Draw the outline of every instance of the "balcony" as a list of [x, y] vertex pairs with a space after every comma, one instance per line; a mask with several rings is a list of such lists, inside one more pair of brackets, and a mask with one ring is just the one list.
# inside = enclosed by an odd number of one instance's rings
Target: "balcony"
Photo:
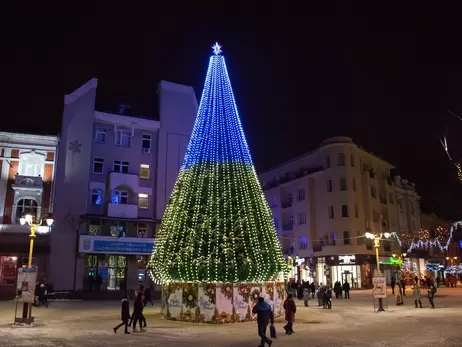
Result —
[[107, 215], [108, 217], [123, 218], [130, 219], [134, 219], [138, 218], [138, 205], [128, 204], [119, 204], [109, 203], [108, 206]]
[[284, 201], [281, 203], [281, 207], [284, 209], [287, 208], [292, 207], [292, 201]]
[[293, 225], [291, 224], [285, 224], [287, 225], [283, 225], [283, 231], [289, 231], [293, 230]]
[[43, 191], [43, 180], [41, 176], [25, 176], [16, 174], [12, 187], [15, 191], [16, 189], [21, 190], [34, 190]]
[[109, 175], [109, 189], [112, 191], [118, 188], [123, 187], [127, 187], [134, 191], [135, 192], [137, 192], [139, 187], [139, 176], [135, 174], [124, 173], [114, 172], [110, 172]]

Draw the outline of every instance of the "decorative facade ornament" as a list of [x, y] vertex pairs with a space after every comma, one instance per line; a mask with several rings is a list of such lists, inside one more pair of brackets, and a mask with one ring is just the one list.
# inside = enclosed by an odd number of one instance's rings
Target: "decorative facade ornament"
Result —
[[69, 150], [74, 154], [80, 153], [81, 151], [82, 144], [77, 140], [76, 140], [69, 143], [68, 150]]

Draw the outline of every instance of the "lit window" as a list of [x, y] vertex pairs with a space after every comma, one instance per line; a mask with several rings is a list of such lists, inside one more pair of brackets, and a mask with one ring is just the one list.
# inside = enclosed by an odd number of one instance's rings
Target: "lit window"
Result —
[[106, 143], [106, 129], [102, 128], [96, 128], [95, 137], [95, 142], [100, 143]]
[[35, 153], [28, 152], [26, 153], [21, 153], [20, 156], [18, 171], [19, 175], [36, 177], [43, 176], [44, 167], [45, 161], [45, 156]]
[[131, 138], [131, 134], [129, 131], [123, 130], [117, 130], [116, 135], [116, 145], [120, 146], [129, 147], [130, 147]]
[[150, 177], [150, 169], [149, 165], [145, 164], [140, 164], [140, 173], [139, 175], [141, 179], [149, 179]]
[[138, 223], [137, 228], [137, 236], [141, 238], [146, 238], [147, 236], [148, 226], [147, 228], [147, 223]]
[[94, 158], [93, 161], [93, 173], [101, 174], [103, 173], [104, 159], [100, 158]]
[[129, 171], [129, 163], [125, 161], [114, 161], [113, 164], [113, 171], [115, 172], [124, 173], [128, 173]]
[[128, 204], [128, 192], [124, 191], [113, 191], [112, 196], [112, 203], [115, 204]]
[[151, 149], [151, 135], [143, 134], [142, 137], [142, 148], [145, 149]]
[[16, 209], [16, 218], [18, 223], [20, 219], [21, 218], [28, 214], [32, 215], [34, 220], [37, 213], [38, 205], [36, 201], [32, 199], [22, 199], [17, 202]]
[[92, 205], [100, 205], [102, 204], [102, 200], [103, 192], [101, 189], [94, 189], [92, 190], [91, 201]]
[[149, 197], [148, 199], [148, 194], [140, 193], [138, 196], [138, 207], [141, 209], [147, 209], [148, 207], [148, 203]]

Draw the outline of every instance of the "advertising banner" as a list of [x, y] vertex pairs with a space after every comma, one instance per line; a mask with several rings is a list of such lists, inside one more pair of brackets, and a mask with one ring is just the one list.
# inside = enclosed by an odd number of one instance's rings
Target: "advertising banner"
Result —
[[21, 302], [28, 303], [35, 303], [35, 289], [36, 285], [37, 273], [36, 268], [18, 268], [17, 285], [17, 291], [16, 300]]
[[385, 277], [373, 277], [372, 281], [373, 283], [373, 297], [377, 299], [384, 298], [388, 297], [387, 296], [387, 290], [386, 281]]

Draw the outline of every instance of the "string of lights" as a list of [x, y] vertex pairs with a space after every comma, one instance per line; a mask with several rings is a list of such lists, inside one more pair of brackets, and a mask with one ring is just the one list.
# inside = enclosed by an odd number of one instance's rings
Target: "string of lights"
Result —
[[218, 283], [272, 281], [288, 269], [272, 219], [272, 215], [256, 173], [240, 119], [225, 61], [220, 45], [216, 44], [212, 47], [214, 53], [210, 58], [202, 95], [192, 133], [179, 174], [166, 208], [156, 240], [156, 245], [149, 262], [148, 269], [150, 276], [162, 283], [177, 282], [188, 283], [195, 282]]
[[420, 239], [411, 243], [407, 251], [409, 254], [413, 249], [426, 248], [426, 249], [432, 247], [439, 248], [440, 251], [443, 252], [449, 248], [451, 241], [453, 237], [454, 230], [462, 226], [462, 221], [458, 221], [453, 223], [450, 227], [449, 232], [449, 236], [445, 242], [438, 237], [432, 239], [424, 240]]

